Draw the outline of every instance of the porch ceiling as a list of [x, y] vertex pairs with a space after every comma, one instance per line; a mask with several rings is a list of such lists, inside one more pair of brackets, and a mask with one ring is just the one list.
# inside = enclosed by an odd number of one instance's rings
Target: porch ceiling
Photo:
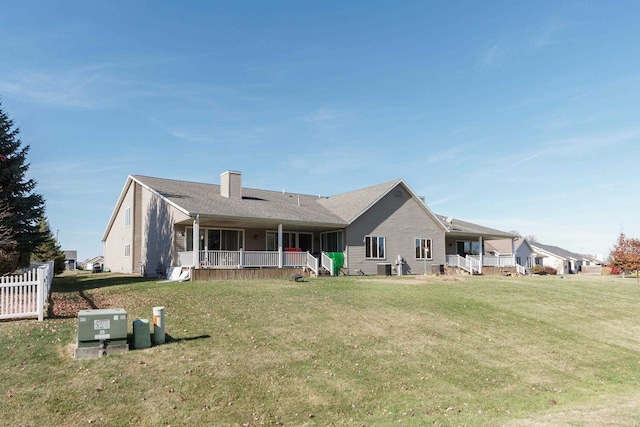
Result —
[[[214, 218], [200, 217], [200, 227], [207, 228], [212, 228], [216, 227], [225, 228], [248, 229], [260, 229], [277, 230], [279, 225], [282, 224], [285, 231], [306, 231], [319, 232], [343, 229], [347, 226], [340, 224], [320, 224], [293, 222], [270, 220], [243, 219], [231, 218]], [[176, 223], [176, 225], [193, 226], [193, 220], [190, 219]]]

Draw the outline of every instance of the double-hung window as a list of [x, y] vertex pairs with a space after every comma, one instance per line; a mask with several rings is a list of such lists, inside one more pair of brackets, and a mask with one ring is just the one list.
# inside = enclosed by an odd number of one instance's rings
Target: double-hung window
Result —
[[125, 227], [129, 227], [131, 224], [131, 209], [132, 208], [128, 207], [125, 209], [124, 220], [124, 225]]
[[370, 259], [385, 259], [385, 237], [377, 236], [365, 236], [365, 258]]
[[415, 251], [416, 259], [423, 260], [428, 260], [432, 259], [432, 240], [423, 238], [415, 238]]

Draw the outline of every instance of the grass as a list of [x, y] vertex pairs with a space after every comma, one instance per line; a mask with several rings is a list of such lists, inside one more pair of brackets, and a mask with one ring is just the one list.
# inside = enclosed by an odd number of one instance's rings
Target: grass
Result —
[[[640, 315], [637, 310], [640, 288], [636, 282], [610, 276], [484, 277], [463, 278], [415, 277], [396, 278], [350, 277], [311, 279], [305, 282], [275, 281], [159, 283], [125, 276], [80, 274], [55, 279], [51, 319], [0, 322], [0, 425], [99, 425], [238, 425], [519, 425], [638, 425], [640, 421]], [[73, 360], [77, 308], [126, 308], [131, 320], [152, 317], [152, 306], [165, 305], [167, 344], [93, 360]]]

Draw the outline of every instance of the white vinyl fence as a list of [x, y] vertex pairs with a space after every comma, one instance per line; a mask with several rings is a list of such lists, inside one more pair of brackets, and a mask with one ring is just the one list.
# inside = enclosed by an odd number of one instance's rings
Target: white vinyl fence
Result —
[[0, 276], [0, 319], [22, 318], [27, 317], [37, 316], [39, 321], [43, 321], [46, 302], [50, 292], [53, 275], [53, 261], [45, 264], [31, 264], [31, 270], [18, 275]]

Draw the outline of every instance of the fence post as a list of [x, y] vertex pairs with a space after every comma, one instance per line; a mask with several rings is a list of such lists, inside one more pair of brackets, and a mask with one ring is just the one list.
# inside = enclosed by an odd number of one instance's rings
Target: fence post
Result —
[[44, 271], [46, 267], [37, 267], [37, 282], [38, 280], [37, 295], [38, 305], [37, 309], [38, 317], [38, 321], [42, 322], [44, 319], [45, 290], [45, 271]]

